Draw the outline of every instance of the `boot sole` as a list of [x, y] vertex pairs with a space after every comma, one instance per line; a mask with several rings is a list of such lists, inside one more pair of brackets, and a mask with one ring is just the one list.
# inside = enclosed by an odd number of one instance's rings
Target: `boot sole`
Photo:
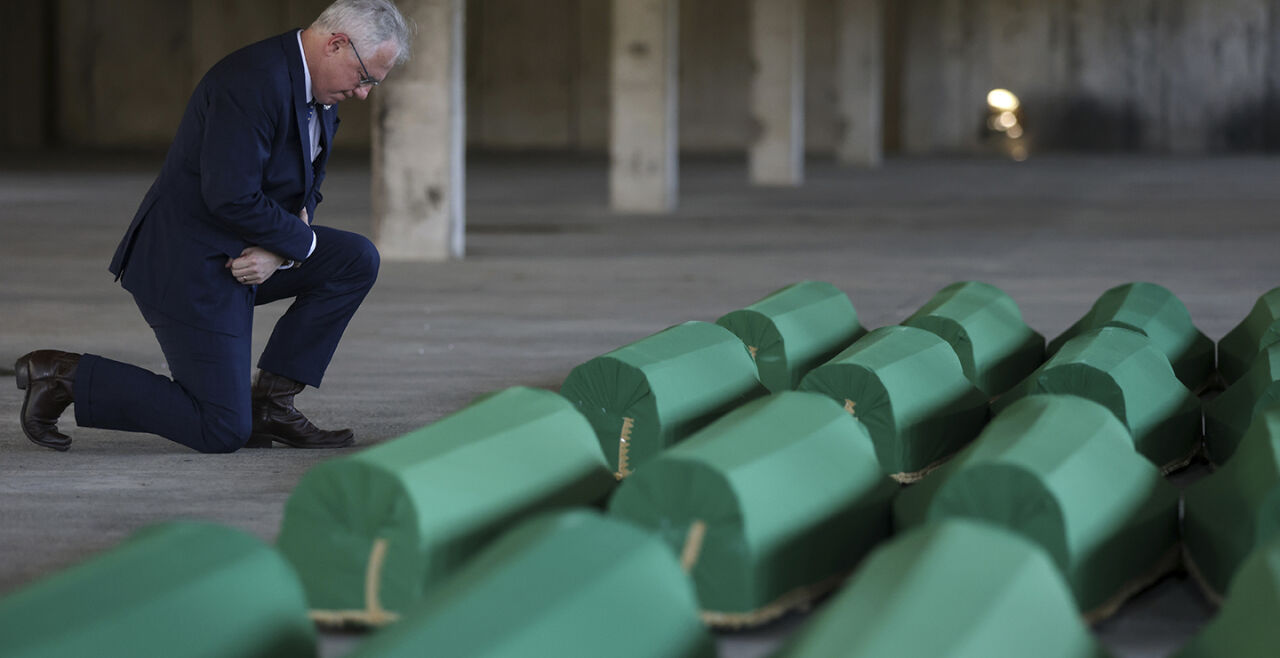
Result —
[[[29, 360], [24, 357], [15, 362], [15, 371], [17, 387], [20, 390], [27, 390], [30, 385], [30, 369]], [[35, 444], [62, 452], [68, 451], [70, 447], [70, 442], [62, 443], [52, 443], [40, 440], [27, 431], [24, 423], [20, 422], [25, 436]], [[29, 399], [29, 394], [24, 396], [24, 398], [20, 413], [20, 420], [26, 419]]]
[[304, 443], [294, 442], [274, 435], [266, 434], [253, 434], [244, 447], [247, 448], [271, 448], [273, 443], [280, 443], [296, 449], [331, 449], [344, 448], [352, 445], [356, 442], [354, 437], [339, 445], [328, 445], [320, 446]]

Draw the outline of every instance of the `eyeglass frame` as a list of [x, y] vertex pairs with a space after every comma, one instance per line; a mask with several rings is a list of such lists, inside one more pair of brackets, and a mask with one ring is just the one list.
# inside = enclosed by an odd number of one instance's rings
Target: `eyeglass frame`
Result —
[[379, 85], [381, 81], [373, 78], [369, 72], [349, 35], [341, 34], [346, 38], [347, 42], [351, 47], [363, 72], [361, 78], [357, 83], [356, 87], [375, 87]]

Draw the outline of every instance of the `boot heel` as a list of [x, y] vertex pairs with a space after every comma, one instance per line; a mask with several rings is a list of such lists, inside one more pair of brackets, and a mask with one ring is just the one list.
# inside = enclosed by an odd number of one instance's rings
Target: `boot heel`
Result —
[[23, 357], [16, 362], [14, 367], [15, 371], [17, 386], [18, 390], [26, 390], [29, 385], [29, 362], [27, 358]]
[[255, 449], [271, 448], [273, 443], [271, 435], [256, 434], [251, 436], [244, 446], [244, 448]]

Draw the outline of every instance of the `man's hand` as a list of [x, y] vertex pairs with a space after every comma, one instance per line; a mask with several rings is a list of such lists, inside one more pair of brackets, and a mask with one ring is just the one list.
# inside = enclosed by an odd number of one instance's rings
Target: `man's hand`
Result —
[[299, 216], [300, 220], [305, 224], [309, 226], [310, 225], [309, 216], [307, 210], [304, 206], [300, 211]]
[[239, 257], [227, 260], [226, 267], [239, 283], [246, 285], [257, 285], [263, 283], [272, 276], [283, 263], [285, 259], [258, 246], [252, 246], [243, 250]]

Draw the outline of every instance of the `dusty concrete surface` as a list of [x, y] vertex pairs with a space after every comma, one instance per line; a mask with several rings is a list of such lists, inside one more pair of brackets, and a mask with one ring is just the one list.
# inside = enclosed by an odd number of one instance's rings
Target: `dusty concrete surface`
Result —
[[[469, 258], [462, 262], [431, 264], [385, 262], [377, 285], [350, 327], [321, 389], [300, 395], [298, 404], [323, 426], [352, 426], [362, 448], [434, 421], [483, 392], [518, 384], [556, 388], [571, 368], [583, 361], [683, 320], [711, 320], [789, 283], [806, 278], [829, 281], [848, 293], [868, 328], [899, 322], [944, 285], [960, 279], [983, 279], [1012, 294], [1032, 326], [1052, 338], [1080, 316], [1106, 287], [1137, 279], [1169, 286], [1188, 306], [1198, 326], [1216, 341], [1244, 316], [1260, 294], [1280, 283], [1277, 260], [1280, 159], [1177, 160], [1114, 158], [1033, 159], [1025, 163], [970, 160], [891, 160], [882, 171], [864, 172], [811, 161], [805, 186], [791, 190], [748, 187], [745, 160], [683, 162], [680, 211], [668, 217], [625, 217], [607, 211], [607, 169], [604, 160], [473, 158], [468, 178]], [[278, 449], [205, 457], [156, 437], [71, 428], [76, 444], [64, 455], [29, 444], [18, 427], [19, 391], [9, 382], [0, 387], [0, 596], [109, 547], [143, 525], [179, 517], [219, 521], [272, 541], [287, 497], [302, 473], [317, 462], [352, 451], [313, 452]], [[156, 169], [157, 157], [4, 158], [0, 158], [0, 373], [9, 374], [14, 357], [40, 346], [89, 351], [163, 371], [163, 357], [127, 294], [112, 282], [105, 265]], [[1163, 655], [1189, 637], [1210, 613], [1192, 586], [1174, 576], [1145, 594], [1097, 632], [1121, 656]], [[369, 227], [368, 167], [339, 164], [330, 175], [317, 221], [362, 232]], [[728, 655], [760, 655], [786, 631], [785, 626], [723, 641]], [[256, 323], [259, 350], [282, 307], [262, 309]], [[325, 653], [338, 655], [357, 638], [328, 636]]]

